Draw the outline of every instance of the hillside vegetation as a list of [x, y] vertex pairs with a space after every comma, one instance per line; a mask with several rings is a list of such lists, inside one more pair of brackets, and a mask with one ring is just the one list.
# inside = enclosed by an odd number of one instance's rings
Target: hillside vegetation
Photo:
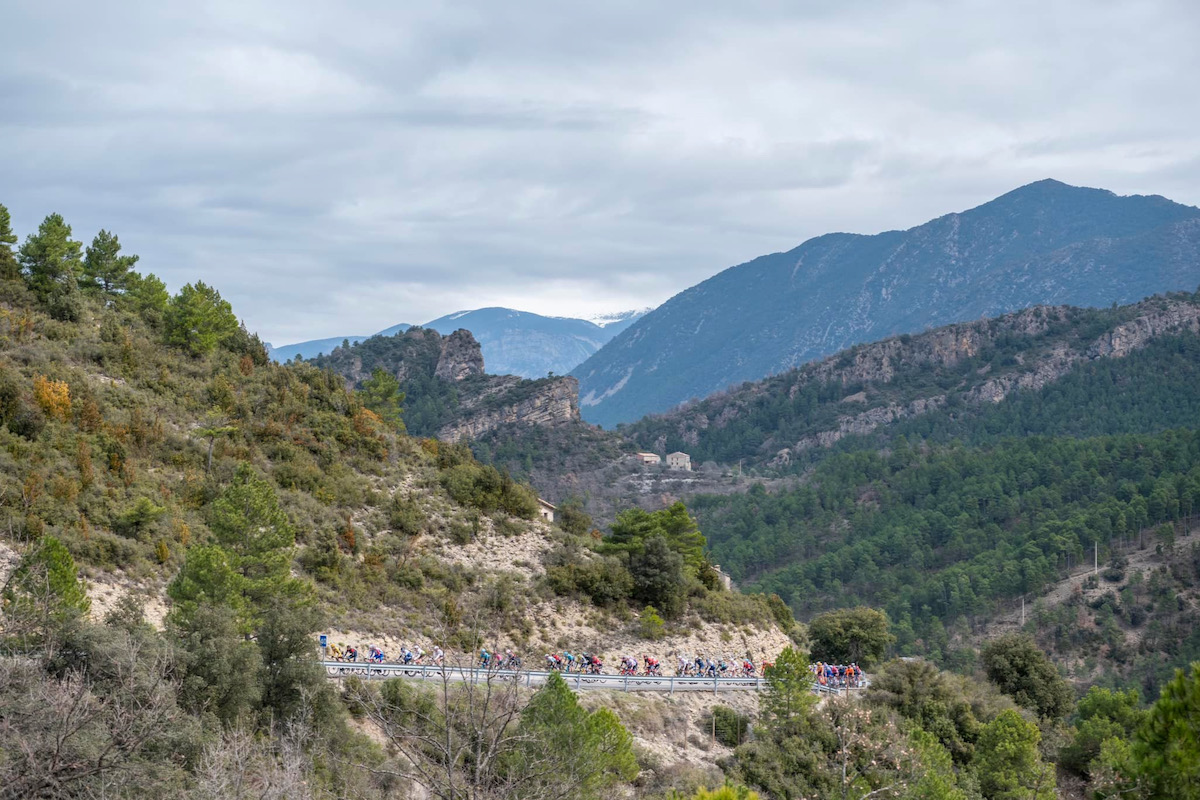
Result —
[[[0, 714], [0, 797], [229, 796], [238, 780], [260, 788], [262, 797], [387, 796], [397, 788], [387, 772], [404, 766], [358, 730], [363, 701], [337, 693], [316, 664], [316, 633], [333, 630], [357, 645], [439, 644], [453, 659], [470, 661], [477, 648], [577, 648], [613, 658], [617, 648], [729, 648], [767, 659], [786, 644], [794, 622], [781, 600], [724, 591], [700, 558], [706, 543], [685, 509], [636, 519], [636, 528], [611, 541], [593, 531], [587, 516], [566, 510], [560, 528], [538, 521], [535, 490], [474, 459], [468, 447], [407, 435], [403, 393], [394, 377], [372, 373], [351, 389], [342, 375], [304, 363], [275, 365], [216, 290], [197, 280], [171, 295], [153, 274], [139, 274], [115, 235], [101, 231], [86, 249], [62, 218], [53, 214], [14, 252], [7, 211], [0, 207]], [[144, 606], [167, 603], [161, 631], [148, 624]], [[628, 757], [617, 777], [629, 780]]]
[[1197, 355], [1200, 326], [1200, 294], [1171, 294], [1111, 309], [1038, 307], [987, 320], [959, 324], [855, 347], [813, 364], [724, 392], [664, 415], [649, 417], [621, 430], [641, 446], [666, 451], [684, 449], [695, 459], [744, 464], [771, 471], [801, 471], [834, 450], [884, 446], [890, 437], [903, 433], [942, 440], [963, 436], [979, 443], [1002, 435], [1148, 432], [1191, 423], [1200, 418], [1200, 401], [1193, 390], [1200, 367]]

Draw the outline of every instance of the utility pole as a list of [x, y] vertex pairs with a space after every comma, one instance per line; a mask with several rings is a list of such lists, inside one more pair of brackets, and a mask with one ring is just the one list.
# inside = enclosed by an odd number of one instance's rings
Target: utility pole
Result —
[[1098, 572], [1098, 539], [1094, 543], [1094, 573]]

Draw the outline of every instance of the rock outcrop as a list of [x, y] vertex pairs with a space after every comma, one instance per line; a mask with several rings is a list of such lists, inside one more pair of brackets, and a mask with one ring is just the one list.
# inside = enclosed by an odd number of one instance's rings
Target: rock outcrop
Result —
[[[999, 403], [1016, 391], [1035, 391], [1055, 382], [1080, 363], [1096, 359], [1124, 357], [1162, 336], [1187, 331], [1200, 334], [1200, 299], [1179, 294], [1154, 297], [1126, 307], [1093, 312], [1066, 306], [1038, 306], [979, 322], [954, 324], [915, 335], [903, 335], [856, 347], [775, 377], [744, 385], [636, 424], [629, 431], [640, 446], [662, 449], [678, 441], [702, 451], [704, 440], [723, 428], [760, 431], [759, 460], [782, 467], [806, 450], [829, 447], [847, 436], [869, 434], [876, 429], [956, 403], [966, 406]], [[771, 407], [781, 416], [767, 419], [754, 416]]]
[[461, 410], [460, 417], [438, 430], [438, 438], [449, 441], [479, 438], [502, 426], [519, 425], [553, 427], [579, 421], [578, 384], [575, 378], [567, 377], [531, 381], [505, 376], [506, 384], [497, 384], [478, 396], [470, 398]]
[[441, 350], [435, 371], [435, 377], [443, 380], [457, 382], [469, 377], [484, 374], [484, 361], [480, 345], [469, 331], [460, 328], [444, 338], [441, 344]]

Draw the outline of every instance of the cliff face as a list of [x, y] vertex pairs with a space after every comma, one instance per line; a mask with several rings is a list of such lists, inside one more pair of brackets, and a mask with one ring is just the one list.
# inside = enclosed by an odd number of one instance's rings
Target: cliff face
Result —
[[534, 381], [506, 377], [495, 382], [484, 392], [468, 399], [460, 409], [460, 417], [442, 427], [438, 432], [438, 438], [449, 441], [480, 438], [502, 426], [517, 425], [556, 427], [579, 420], [578, 383], [574, 378], [566, 377]]
[[868, 434], [879, 428], [953, 405], [967, 406], [999, 403], [1015, 392], [1042, 389], [1086, 361], [1127, 356], [1163, 336], [1184, 332], [1200, 333], [1200, 296], [1170, 295], [1116, 309], [1086, 310], [1067, 306], [1035, 307], [988, 320], [951, 325], [918, 335], [897, 337], [854, 348], [764, 381], [749, 383], [673, 412], [641, 421], [625, 430], [640, 445], [660, 450], [682, 445], [693, 447], [704, 457], [728, 457], [727, 453], [706, 451], [707, 443], [732, 430], [749, 440], [759, 462], [784, 467], [803, 451], [829, 447], [847, 436]]
[[351, 387], [357, 387], [379, 367], [397, 377], [405, 394], [404, 416], [409, 432], [419, 436], [433, 436], [452, 441], [481, 438], [502, 425], [554, 427], [580, 421], [577, 381], [567, 377], [528, 380], [514, 376], [487, 376], [480, 344], [469, 331], [460, 329], [445, 337], [432, 329], [414, 328], [391, 337], [376, 336], [313, 361], [318, 366], [331, 368], [343, 376]]
[[[484, 375], [484, 362], [481, 347], [470, 332], [460, 328], [441, 340], [441, 350], [435, 370], [435, 377], [448, 381], [461, 381], [468, 377]], [[437, 335], [435, 331], [429, 332]]]

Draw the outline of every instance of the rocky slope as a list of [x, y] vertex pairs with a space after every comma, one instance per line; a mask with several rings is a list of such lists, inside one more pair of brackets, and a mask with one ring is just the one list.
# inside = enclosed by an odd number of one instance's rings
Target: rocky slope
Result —
[[916, 336], [900, 336], [854, 348], [809, 365], [763, 381], [748, 384], [662, 416], [649, 418], [625, 430], [641, 446], [660, 450], [684, 448], [703, 458], [719, 458], [725, 447], [736, 447], [736, 457], [783, 467], [804, 451], [828, 447], [848, 436], [868, 434], [880, 428], [952, 406], [957, 408], [1000, 403], [1015, 392], [1038, 390], [1058, 380], [1077, 366], [1098, 360], [1125, 357], [1161, 337], [1185, 332], [1200, 333], [1200, 299], [1193, 295], [1170, 295], [1115, 309], [1096, 311], [1063, 306], [1040, 306], [978, 322], [951, 325]]
[[553, 427], [579, 422], [577, 381], [569, 377], [528, 380], [512, 375], [497, 376], [485, 374], [485, 362], [480, 344], [468, 330], [459, 329], [445, 336], [432, 329], [416, 327], [390, 337], [374, 337], [349, 347], [339, 347], [329, 355], [312, 361], [319, 367], [332, 369], [344, 377], [349, 387], [359, 386], [378, 367], [397, 377], [405, 394], [406, 424], [412, 435], [433, 436], [449, 441], [479, 438], [502, 426]]
[[858, 343], [939, 325], [997, 315], [1037, 304], [1065, 304], [1104, 307], [1114, 302], [1129, 303], [1163, 290], [1193, 290], [1200, 281], [1200, 210], [1157, 197], [1119, 197], [1109, 192], [1042, 180], [963, 213], [951, 214], [912, 229], [867, 236], [837, 233], [811, 239], [792, 251], [765, 256], [727, 270], [671, 299], [612, 341], [573, 372], [580, 380], [582, 413], [587, 420], [606, 425], [625, 422], [734, 385], [792, 368]]

